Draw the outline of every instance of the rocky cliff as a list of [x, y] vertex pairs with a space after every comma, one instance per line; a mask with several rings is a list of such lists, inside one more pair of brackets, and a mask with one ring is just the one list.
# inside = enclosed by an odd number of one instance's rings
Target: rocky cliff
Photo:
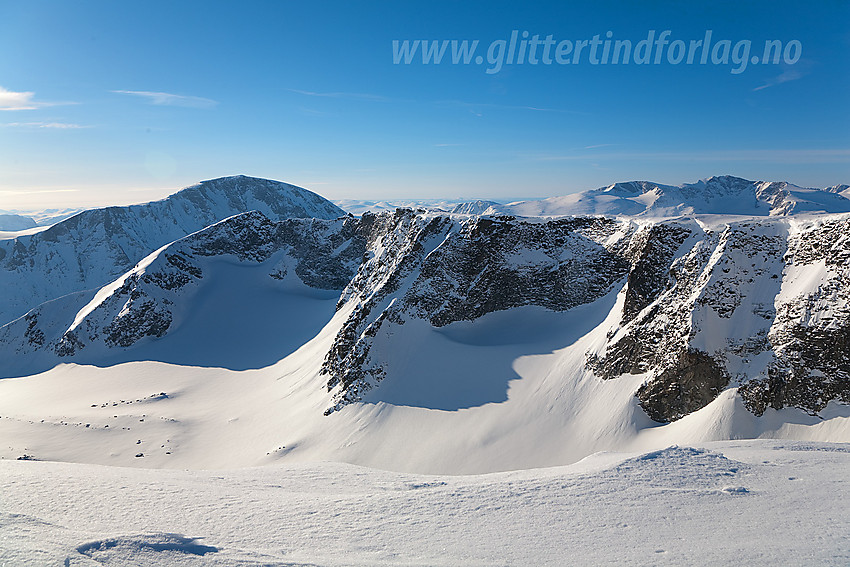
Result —
[[702, 222], [682, 219], [643, 223], [594, 217], [531, 222], [506, 217], [462, 219], [403, 211], [381, 218], [382, 227], [358, 273], [342, 294], [340, 306], [354, 306], [321, 367], [334, 398], [329, 414], [378, 386], [387, 372], [387, 354], [406, 323], [417, 318], [435, 327], [476, 319], [488, 313], [532, 304], [557, 312], [592, 302], [616, 288], [622, 297], [605, 345], [587, 353], [586, 367], [600, 378], [615, 380], [626, 374], [644, 374], [645, 382], [635, 393], [644, 411], [657, 422], [674, 421], [705, 406], [727, 388], [737, 388], [747, 407], [755, 414], [792, 405], [815, 415], [831, 400], [850, 402], [848, 331], [848, 266], [850, 219], [847, 215], [804, 221], [778, 219]]

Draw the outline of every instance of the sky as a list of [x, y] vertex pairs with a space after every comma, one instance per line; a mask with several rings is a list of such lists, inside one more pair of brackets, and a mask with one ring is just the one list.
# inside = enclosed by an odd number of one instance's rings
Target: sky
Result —
[[[561, 195], [633, 179], [678, 184], [723, 174], [821, 187], [850, 181], [850, 3], [844, 1], [802, 2], [534, 2], [256, 2], [57, 2], [0, 0], [0, 210], [123, 204], [156, 199], [204, 179], [241, 174], [292, 182], [332, 199], [475, 198], [520, 199]], [[441, 63], [424, 63], [418, 50], [409, 64], [395, 61], [393, 41], [478, 41], [474, 59], [453, 65], [450, 42]], [[629, 40], [632, 45], [627, 64], [602, 55], [608, 32], [611, 42]], [[780, 40], [779, 62], [753, 63], [769, 40]], [[689, 65], [683, 48], [704, 38], [707, 30], [712, 33], [705, 64], [697, 47]], [[649, 63], [636, 63], [637, 44], [653, 33]], [[512, 63], [506, 56], [516, 29]], [[654, 41], [670, 29], [661, 48]], [[547, 65], [542, 52], [550, 37]]]

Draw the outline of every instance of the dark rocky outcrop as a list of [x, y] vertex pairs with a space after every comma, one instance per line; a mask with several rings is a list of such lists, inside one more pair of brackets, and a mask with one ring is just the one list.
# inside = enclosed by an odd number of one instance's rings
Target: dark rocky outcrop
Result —
[[654, 380], [647, 382], [640, 387], [636, 394], [643, 409], [651, 419], [661, 422], [674, 421], [700, 409], [719, 395], [729, 383], [730, 379], [724, 368], [706, 353], [697, 351], [688, 351], [681, 354], [675, 365], [665, 368]]
[[739, 391], [748, 409], [761, 416], [767, 408], [797, 407], [813, 414], [821, 412], [832, 399], [850, 404], [850, 219], [845, 217], [804, 226], [799, 232], [791, 237], [785, 260], [789, 266], [796, 267], [802, 278], [805, 270], [822, 271], [821, 281], [815, 292], [779, 302], [775, 321], [770, 331], [769, 338], [775, 356], [764, 375], [743, 384]]
[[623, 314], [624, 320], [630, 320], [643, 309], [655, 301], [668, 284], [670, 277], [670, 265], [678, 249], [692, 233], [688, 228], [674, 224], [655, 224], [635, 234], [625, 255], [633, 263], [628, 275]]

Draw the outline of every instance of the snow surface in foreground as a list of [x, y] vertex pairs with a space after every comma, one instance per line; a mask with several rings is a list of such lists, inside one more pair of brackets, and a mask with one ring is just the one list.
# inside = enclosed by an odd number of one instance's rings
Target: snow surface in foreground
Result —
[[50, 462], [0, 461], [0, 565], [122, 566], [436, 565], [845, 565], [850, 561], [850, 445], [781, 441], [728, 441], [707, 444], [707, 448], [673, 447], [642, 455], [599, 453], [571, 466], [473, 476], [427, 476], [392, 473], [333, 462], [220, 471], [150, 470]]

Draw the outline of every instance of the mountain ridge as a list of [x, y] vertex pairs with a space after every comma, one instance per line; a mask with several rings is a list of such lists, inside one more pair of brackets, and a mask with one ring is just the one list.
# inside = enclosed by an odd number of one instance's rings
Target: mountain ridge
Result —
[[295, 218], [336, 218], [345, 214], [342, 210], [316, 194], [290, 184], [244, 176], [232, 176], [205, 181], [183, 189], [161, 200], [137, 205], [86, 210], [35, 234], [0, 241], [0, 284], [8, 294], [0, 306], [0, 322], [4, 323], [20, 316], [42, 302], [72, 293], [101, 286], [130, 269], [145, 256], [160, 247], [238, 213], [257, 210], [274, 219]]

